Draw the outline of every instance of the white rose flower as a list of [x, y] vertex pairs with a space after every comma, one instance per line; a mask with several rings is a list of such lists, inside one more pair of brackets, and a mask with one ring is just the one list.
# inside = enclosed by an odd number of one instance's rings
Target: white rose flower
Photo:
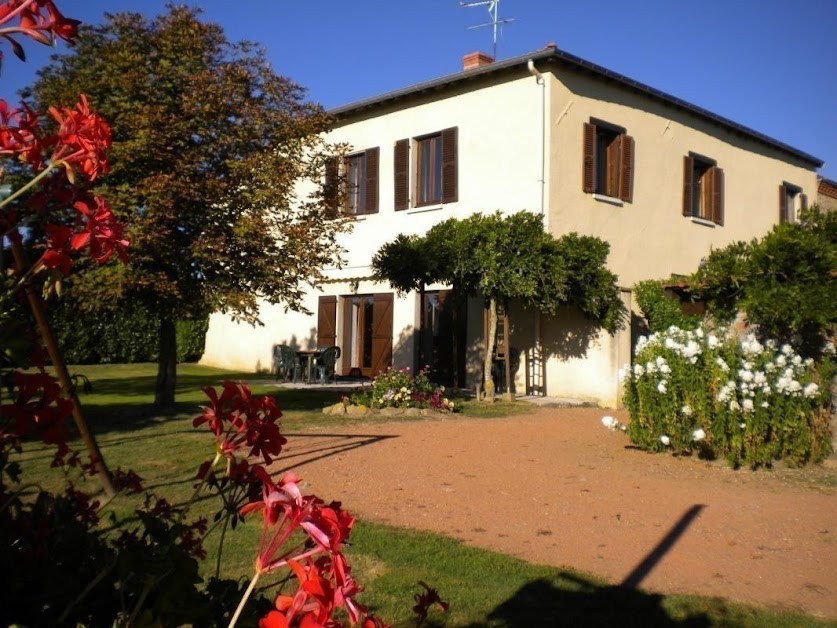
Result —
[[668, 365], [668, 364], [663, 363], [659, 368], [661, 373], [666, 374], [667, 374], [671, 373], [671, 369]]
[[743, 411], [748, 413], [753, 411], [754, 407], [753, 400], [748, 398], [749, 399], [744, 399], [742, 403], [742, 407]]
[[720, 343], [719, 339], [715, 335], [711, 333], [707, 335], [706, 339], [708, 347], [712, 349], [716, 348]]
[[641, 377], [644, 373], [644, 369], [642, 365], [640, 364], [635, 364], [633, 370], [635, 377]]
[[684, 416], [688, 417], [692, 416], [693, 412], [693, 411], [689, 405], [683, 405], [681, 408], [681, 412]]
[[802, 364], [802, 360], [801, 356], [797, 354], [793, 356], [792, 360], [792, 364], [796, 366], [798, 366]]
[[781, 351], [783, 355], [789, 356], [793, 354], [794, 352], [792, 347], [788, 344], [784, 344], [781, 348]]
[[818, 394], [819, 388], [817, 384], [812, 382], [808, 384], [804, 387], [803, 392], [804, 396], [808, 398], [813, 398]]
[[699, 441], [703, 440], [706, 436], [704, 430], [699, 428], [699, 429], [694, 430], [692, 434], [692, 437], [694, 441]]
[[660, 438], [661, 443], [667, 446], [670, 445], [670, 439], [667, 435], [662, 435]]
[[776, 365], [783, 367], [787, 364], [787, 360], [785, 356], [783, 355], [778, 355], [775, 360]]
[[746, 425], [746, 423], [742, 422], [739, 425], [739, 426], [741, 429], [745, 429]]
[[769, 402], [765, 400], [766, 401], [761, 402], [761, 404], [760, 404], [762, 408], [768, 408], [769, 406]]
[[657, 388], [658, 392], [664, 395], [667, 391], [666, 382], [663, 380], [658, 383]]
[[618, 421], [614, 417], [610, 416], [604, 416], [601, 420], [604, 426], [609, 429], [614, 429], [618, 425]]

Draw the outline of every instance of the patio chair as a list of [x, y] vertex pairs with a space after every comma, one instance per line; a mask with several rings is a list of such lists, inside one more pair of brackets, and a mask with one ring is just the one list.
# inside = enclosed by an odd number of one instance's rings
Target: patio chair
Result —
[[296, 353], [292, 348], [286, 345], [275, 345], [273, 353], [273, 368], [277, 379], [282, 378], [285, 382], [290, 378], [294, 383], [299, 380], [301, 373], [301, 366], [297, 358]]
[[316, 378], [320, 383], [324, 385], [330, 380], [336, 381], [336, 376], [335, 365], [337, 360], [341, 354], [341, 349], [336, 346], [331, 346], [322, 350], [315, 365]]

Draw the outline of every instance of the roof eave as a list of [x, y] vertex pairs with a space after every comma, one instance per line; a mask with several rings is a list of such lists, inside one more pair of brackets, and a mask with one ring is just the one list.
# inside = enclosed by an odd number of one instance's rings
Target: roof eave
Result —
[[436, 91], [492, 74], [504, 72], [526, 65], [528, 61], [558, 63], [576, 70], [589, 73], [601, 79], [609, 81], [711, 122], [793, 156], [817, 168], [824, 166], [824, 161], [812, 155], [752, 129], [661, 91], [559, 49], [550, 47], [530, 54], [522, 55], [469, 70], [456, 73], [331, 109], [327, 112], [337, 120], [344, 120], [368, 110], [432, 91]]

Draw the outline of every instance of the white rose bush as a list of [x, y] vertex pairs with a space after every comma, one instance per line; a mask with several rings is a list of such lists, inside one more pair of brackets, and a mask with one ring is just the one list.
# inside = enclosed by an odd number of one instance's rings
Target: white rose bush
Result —
[[690, 331], [673, 326], [666, 330], [640, 339], [636, 346], [633, 367], [624, 369], [625, 403], [632, 417], [627, 432], [632, 442], [647, 450], [680, 454], [696, 452], [708, 458], [725, 457], [732, 466], [769, 466], [778, 459], [794, 465], [822, 461], [831, 451], [831, 436], [828, 424], [830, 396], [829, 383], [834, 364], [827, 357], [819, 363], [803, 358], [789, 345], [779, 345], [773, 341], [759, 342], [754, 336], [710, 331], [702, 326]]

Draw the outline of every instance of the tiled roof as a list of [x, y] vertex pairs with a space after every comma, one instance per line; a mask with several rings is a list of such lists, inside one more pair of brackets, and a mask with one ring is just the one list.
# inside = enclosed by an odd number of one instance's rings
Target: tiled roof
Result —
[[795, 157], [815, 167], [821, 167], [824, 162], [816, 157], [747, 127], [678, 98], [554, 47], [550, 46], [539, 51], [492, 63], [432, 80], [415, 84], [401, 89], [331, 109], [328, 113], [339, 120], [347, 120], [356, 114], [365, 113], [372, 109], [431, 92], [439, 92], [478, 78], [525, 68], [530, 59], [537, 63], [552, 64], [590, 74], [599, 79], [615, 84], [691, 114]]

